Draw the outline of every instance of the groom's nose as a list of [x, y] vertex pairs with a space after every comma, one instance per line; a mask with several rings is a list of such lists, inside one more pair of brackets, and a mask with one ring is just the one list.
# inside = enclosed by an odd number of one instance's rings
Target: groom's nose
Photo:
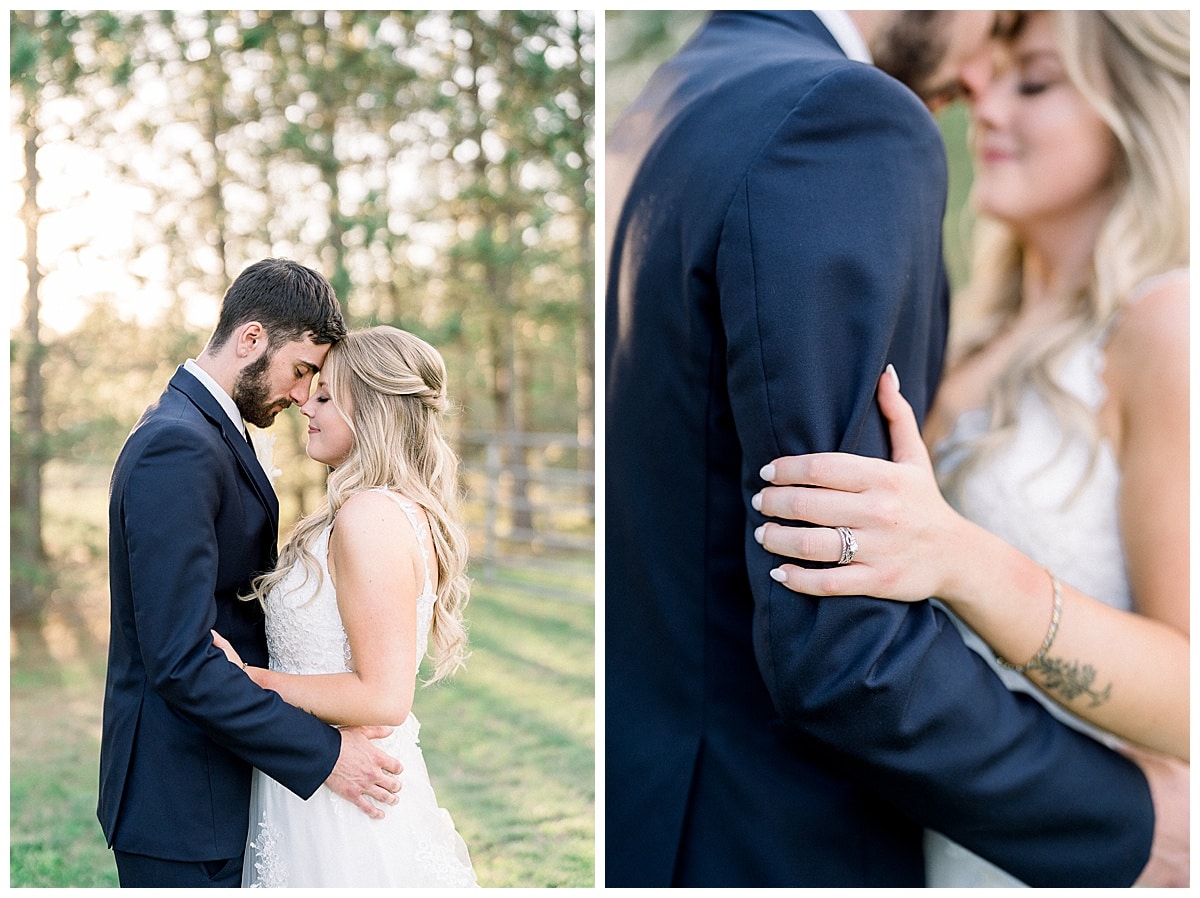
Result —
[[287, 395], [289, 399], [298, 406], [303, 406], [308, 400], [310, 395], [313, 376], [310, 374], [300, 380]]
[[962, 87], [964, 98], [968, 104], [972, 104], [979, 98], [990, 82], [993, 70], [993, 58], [990, 50], [985, 50], [964, 61], [959, 73], [959, 80]]

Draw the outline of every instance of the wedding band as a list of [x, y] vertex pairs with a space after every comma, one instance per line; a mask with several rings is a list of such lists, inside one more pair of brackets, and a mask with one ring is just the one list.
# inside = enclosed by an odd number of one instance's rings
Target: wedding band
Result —
[[852, 562], [858, 550], [858, 545], [855, 537], [852, 531], [848, 527], [840, 526], [835, 528], [841, 539], [842, 549], [840, 558], [837, 563], [839, 566], [848, 564]]

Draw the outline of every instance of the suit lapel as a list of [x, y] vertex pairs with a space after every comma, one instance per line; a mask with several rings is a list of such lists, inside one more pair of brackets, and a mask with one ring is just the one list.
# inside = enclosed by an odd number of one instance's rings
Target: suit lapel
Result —
[[224, 441], [234, 455], [256, 494], [265, 506], [276, 529], [278, 529], [279, 509], [277, 497], [267, 475], [242, 431], [237, 428], [208, 389], [180, 365], [170, 382], [171, 386], [182, 392], [221, 433]]

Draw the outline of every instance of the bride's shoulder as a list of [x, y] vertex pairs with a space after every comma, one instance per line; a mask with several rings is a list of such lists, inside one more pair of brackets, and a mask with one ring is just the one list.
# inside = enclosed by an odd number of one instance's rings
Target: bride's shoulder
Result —
[[401, 524], [415, 513], [420, 515], [421, 509], [416, 503], [397, 492], [380, 488], [363, 490], [348, 497], [339, 508], [337, 515], [338, 526], [349, 529], [363, 526]]
[[1190, 278], [1186, 269], [1148, 280], [1138, 288], [1121, 310], [1113, 328], [1108, 343], [1110, 361], [1122, 361], [1134, 367], [1155, 367], [1156, 363], [1179, 363], [1181, 351], [1185, 362], [1189, 346]]
[[404, 549], [415, 543], [414, 532], [416, 525], [425, 518], [421, 506], [399, 493], [381, 488], [359, 491], [347, 498], [338, 510], [335, 540], [345, 546], [349, 544], [367, 552], [376, 551], [380, 545]]
[[1186, 408], [1190, 352], [1189, 327], [1189, 303], [1190, 279], [1186, 270], [1149, 281], [1123, 309], [1113, 328], [1105, 349], [1108, 378], [1121, 404], [1131, 408], [1171, 406], [1182, 400]]

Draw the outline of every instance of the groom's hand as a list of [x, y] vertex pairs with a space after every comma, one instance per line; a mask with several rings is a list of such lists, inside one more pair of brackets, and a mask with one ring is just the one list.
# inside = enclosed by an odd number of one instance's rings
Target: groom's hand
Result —
[[385, 813], [369, 799], [388, 805], [396, 804], [398, 800], [395, 794], [402, 787], [397, 777], [403, 770], [401, 763], [373, 745], [369, 740], [383, 738], [392, 733], [392, 728], [379, 726], [340, 728], [342, 747], [336, 764], [325, 783], [332, 791], [349, 801], [373, 819], [382, 819]]
[[1155, 812], [1155, 824], [1150, 858], [1144, 870], [1134, 885], [1141, 887], [1185, 887], [1189, 885], [1190, 857], [1189, 816], [1190, 766], [1180, 760], [1126, 745], [1122, 751], [1140, 766], [1149, 784]]

